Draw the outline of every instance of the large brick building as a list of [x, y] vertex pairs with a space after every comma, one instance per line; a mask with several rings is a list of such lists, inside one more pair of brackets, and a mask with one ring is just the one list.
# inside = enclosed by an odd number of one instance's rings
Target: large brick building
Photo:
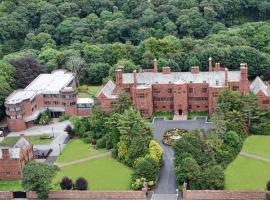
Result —
[[1, 147], [0, 150], [0, 180], [18, 180], [22, 178], [22, 171], [25, 164], [30, 161], [34, 160], [33, 150], [33, 146], [27, 139], [22, 136], [15, 144], [12, 148], [8, 147]]
[[218, 62], [213, 66], [211, 57], [209, 59], [208, 72], [201, 72], [198, 66], [192, 67], [191, 72], [171, 72], [170, 67], [163, 67], [162, 72], [158, 72], [157, 60], [153, 60], [153, 69], [143, 70], [140, 72], [124, 73], [124, 68], [120, 66], [115, 72], [116, 79], [115, 83], [110, 80], [99, 92], [97, 96], [104, 111], [110, 111], [120, 92], [126, 92], [132, 99], [134, 105], [143, 115], [148, 116], [152, 115], [155, 112], [174, 112], [175, 115], [184, 115], [191, 111], [206, 111], [210, 113], [214, 113], [218, 93], [223, 89], [229, 87], [233, 90], [238, 91], [242, 94], [249, 92], [250, 90], [258, 96], [261, 103], [264, 108], [269, 108], [270, 93], [269, 86], [258, 77], [254, 81], [250, 86], [248, 78], [248, 64], [242, 63], [239, 71], [230, 71], [226, 68], [223, 68]]
[[20, 131], [25, 129], [34, 125], [40, 114], [48, 109], [52, 113], [53, 117], [57, 117], [60, 115], [65, 114], [69, 116], [75, 115], [86, 116], [90, 114], [90, 109], [94, 103], [92, 99], [88, 98], [77, 98], [77, 91], [74, 74], [67, 72], [64, 70], [57, 70], [49, 74], [41, 74], [35, 79], [24, 89], [16, 90], [7, 97], [5, 103], [8, 126], [10, 131]]

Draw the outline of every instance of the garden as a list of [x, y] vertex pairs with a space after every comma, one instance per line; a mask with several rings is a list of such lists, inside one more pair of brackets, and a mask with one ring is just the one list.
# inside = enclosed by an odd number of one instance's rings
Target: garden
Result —
[[[52, 142], [52, 136], [49, 134], [45, 133], [38, 136], [25, 136], [26, 139], [34, 145], [38, 145], [49, 144]], [[1, 143], [0, 141], [0, 146], [6, 146], [10, 147], [14, 146], [14, 145], [20, 138], [20, 136], [12, 136], [10, 137], [6, 137]]]
[[176, 129], [172, 129], [165, 132], [163, 138], [163, 143], [170, 146], [173, 145], [174, 142], [180, 139], [181, 139], [182, 136], [188, 133], [188, 130], [184, 129], [178, 129], [174, 128]]
[[202, 112], [204, 111], [200, 112], [196, 112], [194, 111], [192, 112], [188, 112], [187, 119], [190, 120], [195, 120], [197, 116], [198, 117], [208, 117], [208, 112]]
[[78, 90], [78, 97], [81, 98], [87, 98], [92, 97], [96, 95], [100, 87], [101, 86], [95, 86], [83, 85], [79, 87]]
[[[236, 159], [226, 168], [225, 173], [225, 189], [232, 190], [265, 190], [267, 181], [270, 181], [270, 162], [254, 159], [256, 158], [247, 157], [242, 155], [238, 155]], [[254, 135], [248, 137], [245, 141], [243, 146], [242, 151], [243, 152], [261, 157], [270, 159], [270, 152], [269, 154], [270, 146], [270, 136], [264, 136]]]

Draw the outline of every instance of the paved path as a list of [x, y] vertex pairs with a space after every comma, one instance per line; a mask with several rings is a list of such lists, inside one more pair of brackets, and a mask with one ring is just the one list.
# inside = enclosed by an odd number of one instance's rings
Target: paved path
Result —
[[243, 152], [240, 152], [240, 155], [246, 157], [251, 158], [257, 160], [268, 162], [270, 162], [270, 159], [268, 158], [262, 157], [251, 153], [245, 152], [241, 151]]
[[80, 159], [65, 163], [54, 163], [60, 168], [61, 168], [75, 164], [80, 163], [82, 162], [91, 160], [104, 157], [112, 155], [111, 154], [111, 152], [107, 152], [105, 153], [99, 154], [92, 156]]
[[197, 129], [198, 128], [202, 128], [206, 130], [210, 130], [213, 126], [212, 123], [206, 123], [204, 118], [199, 118], [196, 120], [191, 120], [175, 121], [171, 120], [169, 121], [161, 119], [155, 119], [155, 121], [150, 125], [152, 126], [155, 140], [158, 141], [162, 148], [164, 149], [163, 158], [164, 163], [162, 168], [161, 169], [160, 175], [159, 182], [154, 191], [155, 194], [175, 194], [176, 192], [176, 183], [174, 167], [174, 153], [173, 148], [170, 147], [166, 145], [164, 145], [162, 141], [164, 132], [167, 130], [175, 128], [183, 128], [189, 130]]
[[[45, 151], [51, 149], [52, 149], [52, 151], [50, 155], [50, 157], [54, 158], [58, 156], [63, 149], [67, 141], [68, 137], [67, 133], [64, 130], [67, 125], [71, 125], [70, 121], [66, 121], [60, 122], [43, 126], [35, 126], [20, 132], [10, 132], [10, 134], [6, 137], [19, 136], [22, 134], [26, 136], [35, 136], [40, 135], [44, 133], [47, 133], [53, 136], [55, 136], [54, 137], [53, 141], [49, 144], [43, 145], [34, 145], [34, 149], [40, 151]], [[56, 159], [50, 159], [54, 161]]]

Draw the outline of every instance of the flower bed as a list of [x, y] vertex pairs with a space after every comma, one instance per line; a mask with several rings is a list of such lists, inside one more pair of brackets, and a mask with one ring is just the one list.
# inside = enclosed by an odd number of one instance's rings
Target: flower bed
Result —
[[181, 139], [181, 138], [183, 135], [188, 133], [188, 130], [184, 129], [171, 129], [167, 131], [164, 134], [163, 139], [163, 143], [170, 146], [172, 145], [174, 141]]

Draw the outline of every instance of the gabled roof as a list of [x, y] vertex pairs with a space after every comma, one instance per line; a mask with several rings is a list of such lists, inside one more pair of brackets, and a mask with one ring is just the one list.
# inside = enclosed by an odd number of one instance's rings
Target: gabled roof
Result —
[[98, 92], [97, 96], [101, 96], [99, 95], [103, 94], [108, 98], [113, 99], [117, 98], [117, 95], [113, 94], [113, 90], [114, 90], [116, 86], [114, 82], [110, 80], [106, 83], [106, 85], [102, 87], [102, 89]]
[[28, 140], [23, 137], [20, 137], [20, 138], [15, 144], [13, 147], [14, 148], [21, 148], [26, 149], [30, 144]]
[[[20, 157], [21, 148], [9, 148], [8, 147], [9, 151], [10, 158], [19, 159]], [[2, 157], [2, 148], [0, 148], [0, 160]]]
[[260, 92], [260, 91], [264, 93], [264, 95], [269, 96], [270, 96], [270, 94], [269, 87], [262, 81], [260, 77], [257, 76], [255, 80], [250, 84], [250, 89], [255, 95]]

